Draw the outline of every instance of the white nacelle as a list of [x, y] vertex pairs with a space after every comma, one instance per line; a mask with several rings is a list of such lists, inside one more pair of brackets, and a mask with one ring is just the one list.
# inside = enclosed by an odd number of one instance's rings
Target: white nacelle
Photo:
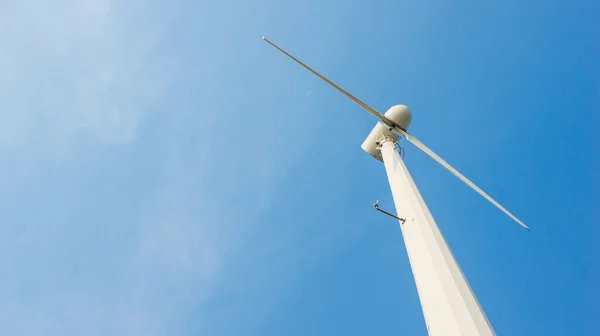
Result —
[[[399, 140], [399, 136], [395, 133], [389, 130], [388, 127], [381, 122], [378, 122], [361, 146], [363, 150], [379, 161], [383, 161], [380, 150], [377, 147], [377, 142], [385, 136], [389, 137], [395, 140]], [[410, 125], [412, 118], [412, 114], [409, 108], [404, 105], [396, 105], [387, 110], [384, 115], [389, 119], [406, 130]]]

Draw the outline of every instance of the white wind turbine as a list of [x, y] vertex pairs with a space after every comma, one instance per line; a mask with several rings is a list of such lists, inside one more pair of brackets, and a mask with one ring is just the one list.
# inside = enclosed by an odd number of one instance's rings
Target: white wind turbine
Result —
[[529, 231], [529, 228], [492, 198], [413, 136], [406, 132], [412, 118], [409, 107], [402, 105], [393, 106], [383, 115], [262, 36], [262, 39], [314, 74], [380, 120], [373, 129], [361, 146], [371, 156], [384, 163], [398, 216], [402, 218], [380, 209], [377, 203], [373, 204], [376, 209], [399, 220], [400, 226], [416, 285], [428, 333], [433, 336], [444, 335], [495, 335], [493, 329], [470, 287], [419, 192], [396, 148], [401, 135], [411, 143], [449, 171], [523, 227]]

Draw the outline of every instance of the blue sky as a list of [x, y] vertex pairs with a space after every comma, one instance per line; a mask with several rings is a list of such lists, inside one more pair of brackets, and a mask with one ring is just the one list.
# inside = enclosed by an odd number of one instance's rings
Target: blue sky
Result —
[[574, 5], [566, 1], [440, 2], [255, 1], [193, 2], [189, 1], [27, 0], [2, 3], [0, 49], [0, 210], [0, 335], [426, 335], [424, 323], [398, 224], [373, 210], [370, 204], [378, 198], [383, 208], [394, 209], [383, 166], [359, 149], [376, 120], [262, 41], [259, 35], [265, 35], [382, 112], [394, 104], [406, 104], [414, 111], [411, 132], [531, 227], [528, 233], [415, 148], [406, 147], [406, 163], [498, 335], [592, 335], [598, 332], [600, 290], [598, 206], [600, 81], [599, 2], [583, 0]]

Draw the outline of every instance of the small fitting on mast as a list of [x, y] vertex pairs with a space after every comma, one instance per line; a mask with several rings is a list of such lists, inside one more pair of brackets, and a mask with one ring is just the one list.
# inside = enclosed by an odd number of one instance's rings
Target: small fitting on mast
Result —
[[404, 159], [405, 153], [403, 148], [399, 145], [399, 141], [398, 140], [382, 134], [382, 138], [375, 142], [377, 150], [381, 150], [382, 147], [384, 143], [388, 142], [388, 141], [393, 143], [401, 158], [402, 159]]
[[404, 218], [400, 218], [396, 216], [391, 213], [384, 210], [379, 207], [378, 200], [373, 204], [373, 205], [376, 210], [385, 214], [398, 220], [403, 224], [404, 224], [406, 219]]
[[393, 138], [382, 134], [382, 137], [375, 143], [378, 149], [380, 150], [384, 144], [388, 142], [391, 142], [395, 145], [393, 146], [397, 146], [398, 142], [397, 139], [395, 139]]

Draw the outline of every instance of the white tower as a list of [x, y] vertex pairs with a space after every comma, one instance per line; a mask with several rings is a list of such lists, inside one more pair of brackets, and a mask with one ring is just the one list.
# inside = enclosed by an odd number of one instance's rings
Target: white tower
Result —
[[[377, 159], [384, 162], [398, 217], [402, 218], [400, 225], [429, 335], [462, 335], [495, 335], [493, 330], [469, 285], [452, 254], [419, 192], [396, 148], [399, 137], [382, 124], [378, 123], [361, 146], [363, 149]], [[411, 120], [411, 113], [407, 106], [397, 105], [386, 111], [385, 116], [407, 130]]]
[[398, 216], [400, 225], [429, 335], [434, 336], [485, 336], [496, 335], [437, 226], [399, 154], [395, 149], [401, 136], [445, 168], [520, 225], [529, 231], [529, 228], [492, 198], [407, 131], [412, 118], [410, 110], [405, 105], [398, 105], [391, 108], [383, 115], [311, 68], [264, 37], [261, 38], [314, 74], [371, 114], [380, 120], [362, 144], [362, 148], [373, 157], [384, 163]]

